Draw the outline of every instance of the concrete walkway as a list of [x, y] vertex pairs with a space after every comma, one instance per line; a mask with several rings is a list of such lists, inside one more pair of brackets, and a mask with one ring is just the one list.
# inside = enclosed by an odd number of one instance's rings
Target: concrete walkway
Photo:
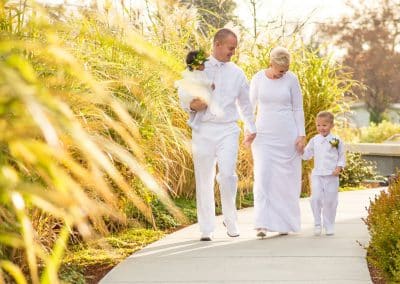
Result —
[[361, 218], [367, 215], [366, 207], [371, 199], [383, 189], [378, 189], [344, 192], [339, 194], [339, 204], [337, 217], [336, 234], [332, 236], [321, 235], [317, 237], [313, 235], [313, 221], [308, 199], [301, 199], [302, 225], [301, 233], [279, 236], [271, 232], [266, 239], [260, 240], [256, 238], [252, 223], [253, 219], [253, 207], [239, 211], [239, 222], [241, 230], [241, 237], [232, 239], [228, 237], [222, 224], [222, 216], [217, 217], [217, 229], [213, 242], [200, 242], [197, 224], [185, 228], [163, 238], [131, 256], [117, 266], [104, 277], [100, 283], [104, 284], [147, 283], [333, 283], [372, 283], [370, 277], [365, 258], [366, 251], [361, 247], [368, 244], [368, 232]]

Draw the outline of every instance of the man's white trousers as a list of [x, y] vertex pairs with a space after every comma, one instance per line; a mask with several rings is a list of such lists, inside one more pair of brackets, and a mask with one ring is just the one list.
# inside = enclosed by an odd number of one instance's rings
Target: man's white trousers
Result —
[[226, 123], [219, 123], [201, 122], [196, 129], [192, 131], [192, 147], [196, 184], [196, 193], [198, 221], [201, 233], [212, 233], [215, 228], [215, 211], [214, 188], [216, 169], [216, 164], [218, 167], [217, 181], [219, 185], [221, 196], [222, 210], [224, 217], [224, 223], [226, 224], [228, 232], [233, 235], [238, 234], [236, 207], [237, 177], [236, 172], [236, 166], [238, 151], [238, 141], [240, 130], [236, 122]]
[[339, 177], [331, 175], [325, 176], [312, 175], [312, 180], [311, 206], [314, 218], [314, 226], [323, 226], [328, 231], [333, 231], [335, 222], [336, 213], [338, 202], [338, 197]]

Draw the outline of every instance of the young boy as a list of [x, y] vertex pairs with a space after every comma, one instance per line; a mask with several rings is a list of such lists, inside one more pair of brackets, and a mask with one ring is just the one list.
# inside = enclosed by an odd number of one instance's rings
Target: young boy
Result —
[[187, 69], [182, 74], [182, 79], [175, 82], [175, 86], [179, 91], [180, 101], [183, 107], [190, 112], [189, 125], [192, 129], [196, 127], [197, 121], [199, 121], [204, 112], [195, 113], [190, 111], [189, 106], [191, 101], [195, 99], [199, 99], [205, 102], [208, 106], [209, 111], [214, 115], [218, 116], [221, 112], [217, 105], [212, 101], [212, 94], [215, 87], [212, 81], [207, 76], [205, 72], [203, 72], [205, 67], [204, 63], [208, 60], [203, 50], [194, 50], [196, 51], [191, 51], [187, 54], [186, 59]]
[[[308, 160], [314, 157], [314, 167], [312, 171], [311, 184], [312, 193], [311, 194], [311, 206], [314, 218], [314, 235], [321, 235], [322, 224], [327, 236], [334, 235], [334, 228], [338, 198], [339, 175], [345, 165], [345, 152], [343, 142], [337, 137], [329, 133], [334, 126], [334, 117], [332, 113], [325, 111], [317, 113], [316, 122], [317, 130], [319, 134], [315, 135], [309, 142], [305, 148], [303, 156], [303, 160]], [[321, 221], [322, 214], [322, 223]]]

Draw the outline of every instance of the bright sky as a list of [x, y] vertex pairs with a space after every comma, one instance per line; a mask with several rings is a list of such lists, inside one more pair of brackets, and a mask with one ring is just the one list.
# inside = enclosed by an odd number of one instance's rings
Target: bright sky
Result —
[[[257, 12], [258, 24], [261, 26], [270, 21], [282, 18], [282, 20], [289, 23], [298, 22], [298, 21], [302, 22], [309, 18], [308, 23], [310, 24], [317, 22], [325, 22], [330, 19], [338, 18], [346, 12], [345, 0], [257, 0]], [[237, 4], [237, 8], [236, 12], [247, 28], [252, 28], [252, 20], [250, 0], [235, 0]], [[39, 2], [44, 2], [56, 4], [65, 4], [83, 6], [95, 1], [100, 2], [104, 2], [107, 0], [36, 0]], [[144, 0], [124, 0], [125, 4], [128, 5], [129, 1], [133, 7], [143, 7]], [[117, 4], [121, 4], [121, 0], [110, 0]]]
[[[314, 10], [314, 19], [318, 21], [322, 21], [342, 14], [345, 10], [345, 0], [258, 0], [257, 11], [260, 21], [266, 21], [277, 17], [283, 15], [285, 19], [291, 20], [304, 19]], [[250, 5], [250, 0], [235, 0], [238, 6], [237, 11], [238, 15], [247, 23], [251, 22]], [[84, 5], [88, 5], [88, 3], [95, 1], [102, 2], [97, 0], [36, 0], [39, 2], [44, 2], [56, 4]], [[133, 5], [131, 6], [141, 6], [139, 2], [145, 2], [142, 0], [130, 0]], [[111, 0], [117, 2], [115, 3], [122, 2], [120, 0]], [[129, 0], [125, 0], [126, 4]]]
[[[348, 9], [345, 4], [345, 0], [257, 0], [257, 14], [258, 22], [261, 26], [267, 22], [282, 18], [287, 22], [303, 22], [308, 19], [307, 23], [312, 24], [318, 22], [325, 22], [332, 19], [337, 19], [348, 11]], [[237, 4], [237, 13], [247, 27], [252, 27], [252, 18], [250, 0], [236, 0]]]

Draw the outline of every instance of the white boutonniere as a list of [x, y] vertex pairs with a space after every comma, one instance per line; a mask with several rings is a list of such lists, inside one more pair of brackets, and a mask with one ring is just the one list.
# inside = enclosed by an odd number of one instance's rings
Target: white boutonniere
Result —
[[333, 148], [334, 148], [338, 149], [339, 143], [339, 139], [334, 137], [335, 138], [332, 138], [329, 142]]

